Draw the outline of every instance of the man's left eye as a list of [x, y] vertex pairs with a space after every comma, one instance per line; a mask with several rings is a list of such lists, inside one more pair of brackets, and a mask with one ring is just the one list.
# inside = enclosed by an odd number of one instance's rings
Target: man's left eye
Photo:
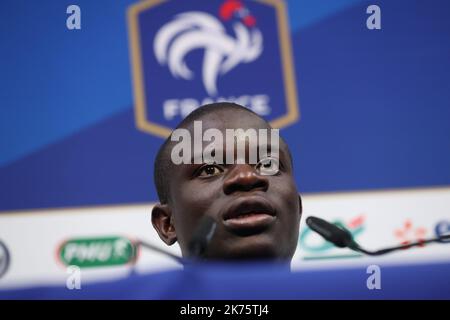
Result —
[[214, 176], [219, 174], [223, 172], [223, 170], [217, 166], [215, 165], [206, 165], [199, 170], [198, 176], [204, 176], [202, 177], [210, 176]]
[[280, 163], [278, 159], [274, 157], [268, 157], [261, 159], [255, 166], [261, 175], [277, 175], [279, 171], [280, 165]]

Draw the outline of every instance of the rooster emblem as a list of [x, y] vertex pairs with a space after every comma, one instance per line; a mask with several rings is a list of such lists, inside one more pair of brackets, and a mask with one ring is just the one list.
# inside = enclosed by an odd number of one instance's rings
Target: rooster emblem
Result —
[[219, 13], [221, 20], [226, 21], [236, 18], [232, 26], [235, 35], [229, 35], [221, 21], [214, 16], [200, 11], [192, 11], [176, 15], [173, 20], [164, 25], [156, 34], [153, 45], [154, 54], [158, 62], [162, 65], [167, 65], [172, 75], [176, 78], [190, 80], [194, 79], [194, 73], [187, 65], [185, 61], [186, 55], [193, 50], [200, 49], [204, 51], [202, 67], [202, 79], [205, 90], [211, 96], [216, 96], [218, 92], [217, 81], [219, 75], [224, 75], [241, 63], [249, 63], [256, 60], [260, 56], [263, 49], [263, 40], [261, 32], [256, 27], [256, 20], [243, 5], [241, 1], [229, 0], [222, 4]]

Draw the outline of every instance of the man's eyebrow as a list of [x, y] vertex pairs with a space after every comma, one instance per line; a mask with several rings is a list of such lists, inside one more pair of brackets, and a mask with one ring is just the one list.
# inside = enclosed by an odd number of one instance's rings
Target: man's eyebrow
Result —
[[[200, 162], [203, 163], [205, 163], [203, 156], [205, 147], [202, 147], [202, 150], [200, 154], [192, 152], [192, 156], [190, 162], [190, 164], [197, 164], [193, 161], [195, 161], [197, 155], [202, 161]], [[223, 159], [226, 159], [225, 149], [221, 146], [217, 146], [219, 147], [214, 147], [211, 153], [214, 158], [216, 154], [217, 153], [222, 153], [223, 157]], [[201, 164], [200, 163], [196, 163], [199, 164]]]
[[[201, 164], [206, 163], [204, 158], [203, 157], [204, 147], [200, 153], [201, 154], [192, 152], [192, 155], [190, 160], [190, 164]], [[222, 147], [218, 147], [213, 149], [211, 153], [214, 158], [216, 154], [221, 152], [223, 156], [222, 158], [223, 162], [219, 164], [227, 164], [226, 161], [227, 157], [226, 156], [226, 151], [227, 150]], [[269, 143], [261, 145], [257, 145], [257, 157], [258, 159], [260, 155], [259, 151], [263, 148], [267, 151], [267, 155], [272, 155], [272, 145]], [[279, 151], [279, 155], [283, 157], [284, 158], [289, 159], [291, 158], [290, 154], [287, 150], [286, 146], [280, 143], [278, 150]], [[199, 163], [195, 163], [196, 156], [198, 156], [202, 161]], [[235, 153], [236, 151], [237, 150], [232, 151]]]
[[[280, 144], [279, 151], [279, 158], [285, 161], [291, 165], [292, 165], [292, 159], [291, 155], [286, 146], [282, 147], [282, 144]], [[284, 161], [283, 163], [285, 163]]]
[[[293, 161], [291, 153], [290, 153], [288, 145], [280, 138], [279, 142], [279, 146], [278, 148], [280, 157], [282, 156], [290, 161], [291, 165], [293, 162]], [[265, 144], [263, 144], [262, 147], [265, 147], [268, 152], [268, 154], [270, 154], [272, 149], [272, 145], [269, 143]]]
[[[258, 151], [263, 148], [269, 153], [273, 152], [272, 151], [272, 145], [271, 143], [267, 143], [267, 144], [258, 145]], [[278, 147], [279, 153], [283, 153], [284, 156], [288, 156], [289, 154], [286, 149], [286, 147], [283, 143], [279, 143]]]

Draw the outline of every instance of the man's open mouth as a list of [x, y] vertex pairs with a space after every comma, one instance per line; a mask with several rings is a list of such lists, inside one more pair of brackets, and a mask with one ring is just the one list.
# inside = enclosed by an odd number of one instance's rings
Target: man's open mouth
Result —
[[261, 197], [243, 197], [232, 203], [232, 204], [222, 217], [226, 228], [236, 231], [258, 232], [264, 230], [272, 224], [276, 218], [276, 213], [272, 205], [268, 201]]

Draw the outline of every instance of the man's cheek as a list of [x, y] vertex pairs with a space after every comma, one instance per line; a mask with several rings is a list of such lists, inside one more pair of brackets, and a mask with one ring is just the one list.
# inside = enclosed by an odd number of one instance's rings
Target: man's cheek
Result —
[[291, 192], [286, 193], [283, 200], [283, 203], [287, 212], [289, 213], [289, 216], [294, 216], [299, 214], [300, 212], [299, 194], [295, 191], [296, 192], [291, 191]]

